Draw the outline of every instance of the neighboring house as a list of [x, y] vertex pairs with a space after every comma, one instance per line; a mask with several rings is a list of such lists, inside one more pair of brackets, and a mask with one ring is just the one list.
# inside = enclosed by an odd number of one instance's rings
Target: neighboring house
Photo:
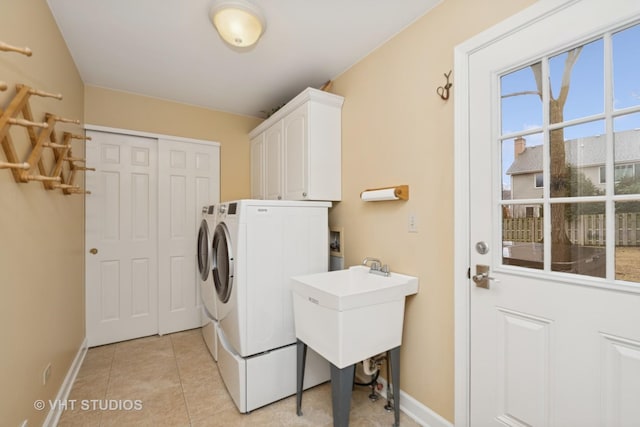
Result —
[[[511, 177], [511, 193], [509, 199], [542, 199], [544, 182], [543, 175], [543, 145], [527, 147], [525, 138], [520, 137], [514, 140], [514, 161], [505, 173]], [[605, 135], [592, 136], [594, 137], [579, 138], [565, 141], [565, 149], [566, 163], [574, 167], [593, 183], [598, 190], [604, 192], [606, 184], [606, 170], [605, 166], [606, 152]], [[640, 129], [615, 133], [614, 153], [615, 165], [614, 179], [617, 183], [624, 178], [633, 178], [640, 179]], [[525, 205], [516, 207], [512, 213], [513, 217], [539, 217], [541, 212], [541, 205]]]

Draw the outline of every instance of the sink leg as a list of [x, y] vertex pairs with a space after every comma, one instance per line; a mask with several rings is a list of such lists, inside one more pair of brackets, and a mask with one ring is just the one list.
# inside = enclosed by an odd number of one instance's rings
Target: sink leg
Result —
[[400, 388], [399, 384], [400, 372], [400, 346], [396, 347], [396, 348], [389, 350], [389, 356], [391, 364], [391, 377], [393, 393], [394, 419], [394, 427], [399, 427], [400, 411], [400, 393], [399, 395]]
[[333, 427], [348, 427], [349, 423], [350, 404], [353, 385], [353, 377], [355, 369], [355, 365], [351, 365], [341, 369], [330, 363], [331, 373], [332, 401], [333, 417]]
[[307, 345], [305, 343], [298, 339], [296, 344], [297, 350], [297, 377], [296, 406], [296, 412], [299, 417], [303, 415], [301, 410], [302, 398], [303, 387], [306, 361]]

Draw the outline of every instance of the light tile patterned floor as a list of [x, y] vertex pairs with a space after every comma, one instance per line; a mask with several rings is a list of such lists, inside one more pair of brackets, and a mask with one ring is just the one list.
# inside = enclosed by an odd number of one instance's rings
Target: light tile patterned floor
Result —
[[[68, 408], [63, 414], [58, 425], [63, 426], [187, 426], [192, 427], [223, 426], [228, 427], [243, 426], [332, 426], [330, 383], [303, 392], [303, 416], [298, 417], [295, 412], [295, 395], [246, 414], [240, 414], [226, 391], [216, 365], [206, 348], [199, 329], [163, 336], [154, 336], [89, 349], [68, 399], [75, 402], [75, 409]], [[393, 414], [384, 411], [385, 399], [372, 402], [368, 399], [369, 388], [357, 386], [353, 393], [350, 416], [350, 427], [389, 426], [393, 425]], [[136, 405], [135, 400], [141, 401], [142, 410], [112, 409], [100, 410], [100, 406], [113, 401], [127, 407]], [[418, 426], [413, 420], [402, 414], [401, 426]]]

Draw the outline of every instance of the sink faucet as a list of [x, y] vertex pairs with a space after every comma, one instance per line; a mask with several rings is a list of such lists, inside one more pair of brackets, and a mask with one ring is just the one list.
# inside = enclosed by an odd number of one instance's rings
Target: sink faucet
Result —
[[370, 262], [370, 268], [369, 273], [376, 274], [384, 276], [389, 276], [390, 272], [389, 268], [387, 264], [383, 265], [381, 261], [377, 258], [365, 257], [363, 261], [362, 260], [362, 265], [367, 266]]

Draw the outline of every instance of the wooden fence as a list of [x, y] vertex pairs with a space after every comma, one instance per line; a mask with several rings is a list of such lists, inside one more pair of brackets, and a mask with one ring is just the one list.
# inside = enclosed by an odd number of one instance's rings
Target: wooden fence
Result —
[[[604, 246], [606, 237], [605, 228], [605, 214], [581, 215], [566, 223], [568, 235], [573, 244], [593, 246]], [[543, 217], [529, 217], [527, 218], [503, 218], [503, 240], [517, 242], [541, 242], [543, 238]], [[640, 246], [640, 213], [615, 214], [615, 246]]]
[[543, 217], [521, 217], [519, 218], [503, 218], [503, 241], [524, 242], [541, 242], [543, 238]]

